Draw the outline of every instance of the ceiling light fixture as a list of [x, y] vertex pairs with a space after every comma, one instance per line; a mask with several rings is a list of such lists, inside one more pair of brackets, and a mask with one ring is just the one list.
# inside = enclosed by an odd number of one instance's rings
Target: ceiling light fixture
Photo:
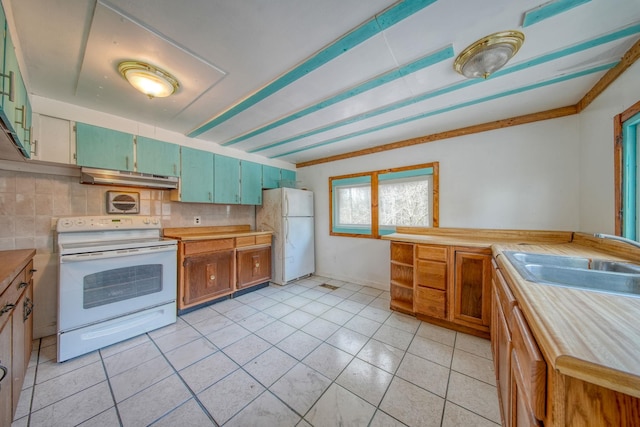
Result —
[[524, 41], [524, 34], [518, 31], [510, 30], [489, 35], [475, 42], [462, 51], [454, 61], [454, 70], [468, 78], [488, 78], [488, 76], [501, 68], [517, 53]]
[[146, 95], [151, 99], [155, 97], [167, 97], [174, 93], [179, 87], [179, 82], [174, 76], [163, 70], [146, 63], [137, 61], [123, 61], [118, 66], [118, 70], [123, 77], [135, 88]]

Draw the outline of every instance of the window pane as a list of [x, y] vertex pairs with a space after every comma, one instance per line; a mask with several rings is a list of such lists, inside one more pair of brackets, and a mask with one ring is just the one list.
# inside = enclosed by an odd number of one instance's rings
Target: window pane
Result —
[[337, 214], [337, 225], [341, 226], [358, 225], [369, 226], [371, 223], [371, 188], [369, 184], [365, 186], [337, 187], [336, 190]]
[[380, 227], [406, 226], [421, 226], [426, 227], [430, 226], [431, 220], [430, 206], [431, 180], [431, 176], [421, 176], [402, 179], [380, 181], [379, 186], [379, 221]]

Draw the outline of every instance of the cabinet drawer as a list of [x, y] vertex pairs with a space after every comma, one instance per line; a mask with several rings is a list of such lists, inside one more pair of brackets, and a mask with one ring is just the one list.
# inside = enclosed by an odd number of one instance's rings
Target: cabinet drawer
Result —
[[229, 238], [227, 239], [222, 239], [210, 240], [195, 242], [188, 242], [184, 244], [184, 255], [186, 256], [200, 253], [204, 253], [234, 248], [234, 238]]
[[268, 234], [266, 235], [259, 235], [255, 236], [255, 243], [260, 245], [263, 244], [271, 244], [272, 242], [272, 235]]
[[446, 283], [447, 277], [447, 263], [442, 262], [423, 260], [417, 260], [417, 285], [422, 286], [439, 289], [443, 291], [447, 289]]
[[511, 313], [513, 309], [517, 304], [516, 300], [500, 271], [494, 268], [493, 273], [493, 281], [495, 284], [495, 290], [497, 301], [501, 308], [507, 323], [510, 332], [513, 329]]
[[417, 258], [438, 261], [447, 262], [448, 248], [446, 247], [417, 245]]
[[519, 389], [522, 391], [525, 402], [532, 414], [539, 420], [543, 420], [545, 416], [546, 384], [546, 364], [533, 336], [519, 307], [514, 307], [511, 314], [512, 322], [512, 373]]
[[255, 236], [243, 236], [239, 237], [236, 237], [236, 247], [249, 246], [255, 245], [256, 244], [256, 240]]
[[446, 318], [446, 293], [447, 292], [428, 288], [417, 287], [415, 290], [414, 303], [414, 308], [415, 312], [442, 319]]
[[27, 286], [29, 282], [26, 282], [26, 267], [16, 276], [6, 289], [0, 296], [0, 312], [4, 311], [4, 313], [0, 314], [0, 329], [7, 319], [11, 316], [12, 312], [18, 308], [16, 305], [20, 296]]

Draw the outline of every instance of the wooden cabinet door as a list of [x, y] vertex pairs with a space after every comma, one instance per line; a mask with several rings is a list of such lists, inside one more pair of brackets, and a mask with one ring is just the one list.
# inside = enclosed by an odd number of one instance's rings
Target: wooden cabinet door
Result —
[[295, 171], [288, 170], [286, 169], [282, 169], [281, 172], [281, 181], [286, 185], [282, 185], [280, 186], [292, 187], [290, 188], [295, 188], [296, 175]]
[[262, 172], [262, 188], [267, 189], [273, 189], [279, 187], [279, 183], [281, 179], [281, 169], [276, 167], [271, 166], [263, 165]]
[[521, 311], [518, 307], [514, 307], [511, 317], [512, 333], [511, 369], [510, 390], [510, 426], [539, 426], [545, 415], [546, 393], [546, 364], [533, 336]]
[[0, 426], [11, 426], [13, 416], [12, 395], [12, 384], [13, 380], [12, 363], [12, 322], [10, 318], [8, 322], [2, 317], [10, 316], [10, 312], [0, 316]]
[[242, 250], [237, 250], [237, 287], [240, 289], [253, 285], [263, 283], [271, 279], [271, 246], [258, 248]]
[[231, 204], [240, 204], [240, 160], [233, 158], [215, 154], [214, 159], [214, 203]]
[[134, 136], [131, 134], [82, 123], [76, 123], [76, 145], [77, 165], [98, 168], [104, 168], [113, 170], [130, 171], [134, 171]]
[[189, 257], [185, 258], [184, 263], [184, 305], [187, 306], [201, 302], [207, 301], [233, 292], [234, 288], [234, 250], [209, 253], [204, 255]]
[[498, 289], [494, 286], [492, 292], [492, 310], [491, 337], [497, 385], [503, 423], [507, 426], [506, 420], [509, 420], [510, 396], [510, 385], [511, 381], [510, 370], [511, 365], [510, 361], [511, 357], [511, 338], [503, 308], [500, 304], [500, 299], [498, 293]]
[[140, 136], [136, 137], [137, 170], [138, 172], [167, 176], [180, 176], [180, 146], [178, 145]]
[[213, 202], [213, 184], [214, 180], [213, 167], [213, 161], [214, 157], [213, 153], [203, 151], [186, 147], [181, 147], [181, 168], [180, 191], [180, 200], [184, 202]]
[[13, 395], [13, 411], [15, 412], [19, 399], [26, 370], [25, 361], [26, 338], [25, 334], [26, 326], [23, 319], [26, 291], [22, 295], [18, 300], [12, 314], [12, 367], [13, 383], [12, 387]]
[[454, 299], [453, 321], [462, 324], [486, 331], [489, 330], [491, 307], [491, 254], [455, 251], [455, 260]]
[[246, 205], [262, 205], [262, 165], [253, 162], [241, 161], [241, 204]]

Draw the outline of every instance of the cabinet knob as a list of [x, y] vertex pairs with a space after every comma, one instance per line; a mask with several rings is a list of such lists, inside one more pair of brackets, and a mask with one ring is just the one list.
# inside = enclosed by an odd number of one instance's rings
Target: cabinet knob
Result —
[[215, 278], [215, 275], [211, 275], [209, 279], [212, 281], [215, 280], [216, 276]]
[[256, 269], [260, 267], [260, 263], [258, 261], [257, 263], [256, 261], [255, 266]]

